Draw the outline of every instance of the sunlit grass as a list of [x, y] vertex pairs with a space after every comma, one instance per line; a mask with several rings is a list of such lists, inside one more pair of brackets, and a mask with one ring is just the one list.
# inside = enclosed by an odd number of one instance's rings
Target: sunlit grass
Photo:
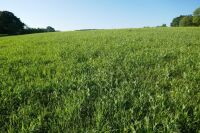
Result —
[[107, 30], [91, 31], [82, 31], [59, 33], [36, 34], [20, 36], [4, 37], [0, 37], [0, 132], [106, 132], [196, 132], [200, 131], [200, 52], [200, 28], [149, 28], [147, 29]]

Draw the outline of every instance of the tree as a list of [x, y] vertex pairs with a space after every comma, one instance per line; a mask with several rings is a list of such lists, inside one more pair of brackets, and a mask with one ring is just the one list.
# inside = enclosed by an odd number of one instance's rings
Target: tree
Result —
[[46, 28], [47, 32], [55, 32], [55, 29], [53, 27], [49, 26]]
[[186, 27], [193, 26], [193, 16], [184, 16], [186, 17], [182, 18], [179, 24], [180, 27]]
[[167, 25], [166, 24], [162, 24], [161, 28], [162, 27], [167, 27]]
[[160, 25], [162, 26], [155, 26], [158, 27], [167, 27], [167, 25], [165, 24]]
[[193, 16], [200, 16], [200, 7], [198, 8], [193, 12]]
[[51, 32], [55, 32], [55, 29], [49, 26], [46, 28], [31, 28], [27, 26], [25, 26], [23, 31], [22, 34], [29, 34], [38, 33]]
[[24, 27], [24, 23], [22, 23], [20, 19], [16, 17], [13, 13], [6, 11], [0, 11], [0, 34], [19, 34], [23, 31]]
[[193, 16], [195, 16], [193, 18], [193, 22], [195, 26], [200, 26], [200, 7], [198, 8], [193, 12]]
[[171, 24], [172, 27], [179, 27], [179, 26], [181, 19], [182, 19], [186, 16], [181, 15], [181, 16], [174, 18]]
[[195, 26], [200, 26], [200, 16], [194, 16], [193, 18], [193, 22]]

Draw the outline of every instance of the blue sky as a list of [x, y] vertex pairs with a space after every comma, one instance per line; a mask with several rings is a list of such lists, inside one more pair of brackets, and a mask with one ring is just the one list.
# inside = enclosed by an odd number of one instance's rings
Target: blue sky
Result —
[[172, 19], [173, 18], [182, 14], [192, 14], [193, 10], [200, 6], [200, 0], [1, 0], [0, 5], [0, 10], [7, 10], [13, 12], [16, 16], [20, 17], [22, 21], [31, 27], [41, 27], [52, 26], [58, 30], [62, 30], [89, 29], [96, 29], [127, 28], [135, 27], [154, 26], [160, 25], [165, 23], [169, 25]]

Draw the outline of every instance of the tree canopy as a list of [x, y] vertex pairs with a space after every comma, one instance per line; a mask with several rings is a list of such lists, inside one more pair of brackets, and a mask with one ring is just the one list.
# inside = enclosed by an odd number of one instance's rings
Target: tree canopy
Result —
[[27, 26], [22, 22], [21, 22], [20, 18], [16, 17], [12, 12], [6, 11], [0, 11], [0, 34], [8, 35], [21, 34], [29, 34], [34, 33], [51, 32], [55, 32], [55, 29], [53, 27], [49, 26], [46, 28], [30, 28]]
[[193, 16], [200, 16], [200, 7], [198, 8], [193, 12]]
[[193, 15], [182, 15], [173, 19], [171, 25], [173, 27], [179, 27], [194, 26], [200, 26], [200, 7], [196, 9], [193, 13]]
[[179, 25], [181, 27], [186, 27], [193, 26], [193, 17], [191, 16], [186, 16], [184, 17], [180, 20]]
[[24, 27], [24, 23], [22, 23], [20, 19], [16, 17], [13, 13], [6, 11], [0, 11], [0, 34], [19, 34], [23, 31]]
[[55, 32], [55, 29], [53, 27], [49, 26], [46, 28], [47, 32]]
[[195, 16], [193, 18], [193, 22], [195, 26], [200, 26], [200, 7], [198, 8], [193, 12], [193, 16]]
[[182, 15], [178, 17], [177, 17], [172, 20], [171, 26], [174, 27], [179, 27], [180, 25], [179, 24], [181, 20], [182, 19], [186, 16]]

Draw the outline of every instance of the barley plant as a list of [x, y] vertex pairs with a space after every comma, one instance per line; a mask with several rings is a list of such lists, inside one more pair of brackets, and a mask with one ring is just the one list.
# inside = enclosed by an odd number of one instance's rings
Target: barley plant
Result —
[[131, 132], [139, 132], [154, 133], [159, 132], [196, 133], [200, 133], [200, 28], [144, 28], [142, 29], [102, 30], [80, 31], [38, 34], [4, 37], [0, 37], [0, 132], [18, 133], [44, 133], [48, 132], [53, 133], [77, 133], [82, 132], [87, 133], [112, 132], [110, 133]]

